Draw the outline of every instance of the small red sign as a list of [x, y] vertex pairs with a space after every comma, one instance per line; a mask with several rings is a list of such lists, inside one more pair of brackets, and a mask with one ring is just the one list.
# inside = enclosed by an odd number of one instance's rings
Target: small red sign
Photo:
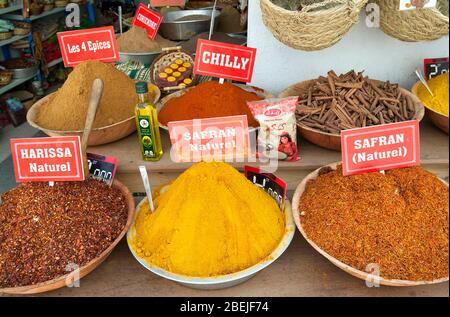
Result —
[[60, 181], [80, 181], [84, 180], [83, 161], [79, 136], [69, 136], [65, 137], [53, 137], [33, 138], [11, 139], [10, 142], [12, 157], [14, 165], [16, 181], [19, 182]]
[[197, 42], [196, 56], [195, 60], [194, 73], [202, 75], [228, 79], [243, 82], [251, 82], [256, 55], [256, 49], [237, 45], [199, 39]]
[[111, 156], [107, 156], [96, 154], [90, 153], [86, 153], [90, 175], [95, 179], [99, 179], [104, 181], [110, 185], [113, 183], [114, 178], [117, 168], [118, 162], [117, 158]]
[[343, 130], [341, 133], [341, 142], [343, 174], [348, 175], [406, 167], [420, 165], [420, 146], [419, 125], [417, 120], [402, 122], [355, 129]]
[[114, 62], [120, 59], [113, 27], [111, 25], [106, 27], [102, 27], [83, 30], [70, 31], [62, 32], [58, 32], [57, 35], [65, 67], [73, 67], [86, 60], [98, 60], [104, 62]]
[[444, 73], [448, 73], [449, 69], [449, 59], [448, 57], [444, 57], [442, 58], [430, 58], [424, 59], [424, 73], [427, 80], [435, 77]]
[[246, 115], [222, 117], [169, 122], [168, 125], [170, 137], [172, 143], [171, 156], [174, 161], [183, 162], [195, 162], [212, 159], [217, 160], [241, 159], [247, 156], [249, 151], [249, 144], [248, 124]]
[[156, 35], [163, 18], [160, 14], [150, 9], [146, 6], [141, 3], [136, 11], [134, 18], [132, 22], [132, 25], [140, 27], [146, 29], [149, 38], [154, 39]]
[[262, 170], [258, 168], [249, 166], [244, 166], [244, 172], [247, 179], [257, 186], [261, 188], [269, 194], [277, 203], [280, 208], [284, 211], [284, 206], [286, 198], [287, 187], [285, 182], [271, 173]]
[[186, 1], [184, 0], [151, 0], [150, 3], [151, 7], [162, 7], [173, 6], [184, 7]]

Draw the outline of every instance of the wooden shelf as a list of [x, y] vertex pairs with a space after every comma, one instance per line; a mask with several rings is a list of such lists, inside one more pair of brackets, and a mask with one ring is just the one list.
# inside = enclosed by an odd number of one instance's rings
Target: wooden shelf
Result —
[[11, 44], [12, 43], [25, 38], [28, 37], [28, 33], [27, 35], [18, 35], [14, 36], [9, 39], [1, 41], [0, 42], [0, 47]]
[[[142, 160], [139, 150], [137, 135], [133, 134], [115, 143], [89, 148], [89, 152], [113, 156], [119, 159], [119, 163], [116, 177], [123, 182], [134, 192], [144, 192], [138, 169], [138, 165], [146, 165], [149, 172], [152, 185], [158, 186], [176, 177], [193, 164], [191, 163], [175, 163], [170, 158], [170, 140], [166, 131], [161, 131], [165, 154], [159, 162], [147, 162]], [[341, 160], [341, 153], [322, 148], [300, 139], [299, 149], [300, 161], [294, 162], [280, 162], [276, 174], [286, 182], [289, 190], [294, 190], [298, 184], [307, 174], [324, 165]], [[448, 150], [449, 142], [448, 135], [442, 132], [425, 119], [421, 124], [421, 162], [424, 167], [444, 178], [448, 178], [448, 172], [449, 154]], [[259, 166], [264, 169], [264, 165], [257, 162], [231, 163], [241, 171], [245, 165]]]
[[[32, 21], [43, 18], [44, 17], [55, 14], [60, 13], [65, 11], [65, 7], [61, 7], [63, 8], [55, 8], [51, 10], [45, 11], [38, 15], [31, 15], [28, 19]], [[19, 14], [5, 14], [4, 16], [3, 14], [3, 18], [19, 21], [27, 20], [27, 18], [24, 18], [23, 15]]]
[[0, 15], [7, 14], [7, 13], [17, 11], [22, 9], [22, 4], [18, 4], [20, 5], [10, 6], [9, 6], [5, 8], [0, 9]]
[[38, 74], [36, 73], [32, 75], [24, 78], [17, 79], [13, 79], [8, 85], [1, 87], [0, 88], [0, 95], [4, 94], [5, 93], [19, 85], [33, 78]]

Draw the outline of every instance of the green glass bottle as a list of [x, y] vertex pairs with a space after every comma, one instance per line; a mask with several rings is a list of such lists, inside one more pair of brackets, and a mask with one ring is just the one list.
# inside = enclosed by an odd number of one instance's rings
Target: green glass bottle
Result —
[[148, 87], [146, 82], [138, 82], [136, 85], [136, 91], [139, 97], [139, 101], [135, 108], [135, 112], [136, 122], [140, 146], [143, 160], [152, 161], [159, 161], [163, 155], [162, 145], [159, 130], [159, 125], [156, 108], [148, 101]]

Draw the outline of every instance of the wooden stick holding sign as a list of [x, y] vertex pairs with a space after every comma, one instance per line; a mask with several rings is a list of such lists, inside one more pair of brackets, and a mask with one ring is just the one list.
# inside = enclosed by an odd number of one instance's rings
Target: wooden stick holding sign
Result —
[[93, 81], [89, 103], [86, 118], [85, 125], [82, 137], [81, 144], [84, 166], [84, 170], [85, 178], [88, 178], [89, 174], [89, 167], [86, 154], [88, 139], [92, 129], [93, 124], [98, 107], [99, 102], [103, 92], [103, 81], [98, 78]]

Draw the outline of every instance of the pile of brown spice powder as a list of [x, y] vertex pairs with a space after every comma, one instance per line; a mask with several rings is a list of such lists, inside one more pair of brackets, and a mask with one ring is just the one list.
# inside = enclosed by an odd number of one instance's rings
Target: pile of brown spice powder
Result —
[[317, 179], [309, 182], [299, 204], [302, 225], [308, 237], [327, 253], [341, 261], [364, 272], [369, 264], [378, 264], [382, 278], [418, 281], [428, 281], [448, 277], [449, 271], [449, 204], [448, 187], [435, 176], [419, 167], [399, 169], [387, 171], [385, 175], [381, 173], [368, 173], [351, 176], [342, 176], [342, 168], [340, 165], [336, 171], [323, 171]]
[[94, 79], [99, 78], [103, 80], [104, 86], [103, 92], [94, 123], [94, 128], [104, 127], [116, 123], [134, 116], [134, 108], [138, 100], [133, 80], [110, 64], [103, 63], [98, 61], [90, 60], [81, 63], [75, 67], [62, 87], [51, 97], [49, 101], [41, 106], [37, 119], [37, 123], [44, 128], [59, 131], [82, 130], [84, 127], [91, 89]]
[[117, 41], [118, 47], [119, 52], [132, 53], [143, 53], [160, 52], [162, 48], [169, 47], [173, 47], [177, 44], [164, 38], [157, 34], [154, 40], [151, 40], [148, 36], [146, 30], [140, 27], [132, 26], [128, 31], [117, 37]]
[[103, 182], [90, 179], [83, 182], [74, 182], [56, 183], [52, 188], [46, 183], [24, 183], [2, 195], [2, 202], [0, 206], [0, 288], [23, 286], [47, 281], [69, 273], [74, 269], [74, 265], [83, 266], [106, 250], [119, 235], [127, 223], [128, 211], [126, 200], [119, 189], [110, 187]]

